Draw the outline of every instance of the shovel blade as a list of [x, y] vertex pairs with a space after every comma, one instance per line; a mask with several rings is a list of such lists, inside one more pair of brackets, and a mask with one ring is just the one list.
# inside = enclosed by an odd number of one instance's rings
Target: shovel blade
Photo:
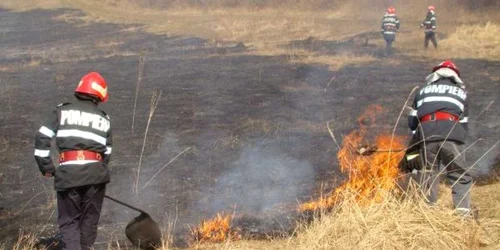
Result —
[[150, 216], [146, 213], [142, 213], [133, 219], [126, 227], [125, 233], [127, 237], [132, 243], [136, 247], [147, 250], [153, 250], [157, 248], [161, 247], [162, 241], [162, 237], [161, 232], [158, 226]]

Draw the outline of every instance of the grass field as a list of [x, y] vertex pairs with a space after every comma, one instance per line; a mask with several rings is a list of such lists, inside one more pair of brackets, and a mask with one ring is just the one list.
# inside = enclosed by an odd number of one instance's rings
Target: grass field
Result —
[[[337, 41], [350, 38], [364, 32], [378, 32], [380, 28], [380, 21], [386, 7], [383, 3], [363, 0], [343, 2], [338, 3], [325, 9], [317, 8], [323, 3], [312, 4], [307, 1], [295, 1], [293, 5], [282, 1], [277, 4], [256, 9], [244, 4], [235, 5], [230, 8], [218, 1], [206, 1], [206, 6], [194, 4], [169, 4], [169, 9], [155, 9], [154, 6], [162, 6], [160, 2], [112, 0], [104, 1], [62, 0], [32, 0], [22, 1], [6, 0], [2, 5], [7, 8], [22, 10], [37, 8], [73, 8], [82, 10], [89, 15], [81, 18], [91, 22], [107, 21], [107, 22], [143, 24], [150, 32], [162, 34], [200, 37], [207, 40], [209, 44], [217, 46], [224, 44], [242, 42], [253, 49], [253, 53], [264, 55], [289, 55], [291, 59], [314, 63], [328, 64], [335, 68], [344, 64], [366, 62], [373, 62], [376, 58], [372, 55], [354, 55], [347, 52], [341, 56], [334, 56], [315, 53], [291, 46], [284, 46], [291, 41], [304, 40], [311, 37], [324, 41]], [[452, 1], [440, 1], [437, 11], [438, 19], [439, 44], [443, 48], [437, 51], [423, 51], [423, 31], [418, 27], [425, 15], [427, 2], [403, 1], [397, 5], [397, 12], [402, 24], [395, 46], [401, 53], [414, 57], [445, 59], [452, 57], [462, 58], [500, 60], [500, 44], [499, 40], [500, 28], [498, 10], [494, 5], [492, 9], [483, 8], [475, 12], [466, 10]], [[382, 47], [384, 43], [380, 36], [370, 37], [368, 43]], [[70, 21], [77, 17], [61, 16], [55, 17]], [[152, 8], [142, 8], [141, 4]], [[446, 8], [445, 12], [439, 11]]]
[[[84, 11], [86, 16], [60, 15], [52, 18], [72, 22], [83, 20], [90, 23], [101, 22], [140, 24], [148, 32], [170, 36], [197, 37], [207, 40], [207, 46], [225, 46], [242, 42], [252, 55], [284, 56], [291, 62], [325, 65], [334, 70], [350, 64], [360, 65], [380, 62], [383, 58], [374, 53], [355, 53], [349, 49], [337, 54], [329, 54], [295, 45], [294, 41], [309, 41], [326, 44], [353, 40], [354, 47], [384, 47], [384, 41], [379, 37], [380, 21], [385, 9], [384, 1], [359, 0], [346, 3], [337, 1], [326, 9], [319, 9], [318, 5], [310, 5], [308, 1], [295, 1], [296, 5], [290, 7], [285, 0], [278, 5], [260, 6], [241, 5], [228, 7], [224, 1], [203, 6], [186, 4], [178, 5], [161, 5], [161, 1], [140, 1], [108, 0], [104, 1], [84, 0], [3, 0], [0, 7], [20, 11], [38, 8], [72, 8]], [[450, 196], [451, 190], [443, 185], [438, 207], [429, 208], [419, 199], [400, 200], [398, 196], [387, 193], [382, 202], [363, 205], [348, 199], [337, 206], [329, 213], [318, 215], [312, 222], [298, 225], [293, 234], [283, 239], [226, 241], [218, 244], [192, 244], [191, 249], [226, 249], [230, 250], [257, 249], [500, 249], [500, 183], [488, 185], [474, 187], [472, 192], [474, 205], [481, 208], [479, 220], [457, 218], [451, 208]], [[418, 26], [423, 19], [428, 1], [401, 1], [397, 6], [402, 27], [395, 46], [401, 56], [389, 59], [391, 64], [403, 64], [408, 56], [416, 60], [442, 60], [452, 58], [482, 59], [492, 61], [500, 61], [500, 11], [496, 9], [482, 9], [480, 13], [470, 12], [450, 1], [439, 1], [438, 15], [439, 49], [423, 51], [423, 32]], [[243, 128], [258, 128], [269, 134], [278, 129], [264, 120], [244, 120]], [[33, 249], [36, 235], [20, 233], [19, 240], [14, 249], [23, 250]], [[37, 67], [42, 62], [36, 59], [26, 63], [25, 67]], [[225, 144], [238, 143], [239, 137], [231, 135]], [[170, 238], [166, 236], [164, 249], [170, 249]], [[113, 46], [112, 44], [96, 44], [105, 48]], [[107, 249], [126, 249], [114, 246]], [[8, 248], [0, 243], [0, 250]], [[363, 36], [371, 32], [377, 35]], [[490, 76], [498, 81], [498, 76]]]
[[[209, 250], [214, 249], [220, 250], [267, 249], [273, 250], [290, 249], [432, 249], [497, 249], [500, 245], [500, 216], [498, 212], [500, 208], [500, 196], [497, 191], [500, 183], [473, 188], [473, 195], [474, 206], [481, 207], [479, 220], [469, 219], [463, 219], [453, 214], [451, 207], [450, 188], [441, 186], [441, 196], [436, 207], [428, 207], [421, 200], [415, 199], [402, 200], [389, 194], [384, 202], [362, 206], [352, 200], [346, 200], [330, 213], [319, 216], [310, 224], [299, 225], [296, 229], [295, 234], [287, 238], [264, 241], [260, 240], [252, 240], [228, 241], [216, 244], [211, 243], [201, 244], [194, 243], [189, 249]], [[19, 242], [14, 250], [32, 250], [35, 242], [33, 235], [25, 235], [21, 233]], [[174, 249], [166, 241], [161, 250]], [[118, 247], [108, 247], [111, 250], [126, 249]]]

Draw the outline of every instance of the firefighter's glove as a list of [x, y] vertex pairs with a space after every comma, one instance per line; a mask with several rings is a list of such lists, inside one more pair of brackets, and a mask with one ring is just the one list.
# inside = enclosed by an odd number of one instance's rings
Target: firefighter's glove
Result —
[[400, 163], [400, 168], [402, 172], [409, 173], [413, 171], [414, 170], [421, 170], [423, 167], [423, 160], [419, 150], [410, 150], [405, 153], [405, 154], [403, 158]]
[[48, 177], [53, 177], [55, 174], [56, 169], [55, 168], [51, 163], [49, 167], [43, 167], [39, 166], [40, 171], [43, 176]]
[[412, 171], [415, 170], [421, 170], [423, 166], [422, 162], [422, 158], [419, 152], [417, 151], [418, 152], [413, 152], [405, 155], [405, 160], [407, 161], [408, 165], [408, 166]]

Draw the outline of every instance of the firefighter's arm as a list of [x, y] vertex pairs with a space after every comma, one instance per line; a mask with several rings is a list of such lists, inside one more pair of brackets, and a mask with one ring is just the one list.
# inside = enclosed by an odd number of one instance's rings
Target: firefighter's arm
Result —
[[55, 172], [55, 168], [50, 155], [51, 141], [55, 136], [57, 132], [58, 126], [57, 112], [55, 109], [53, 113], [50, 117], [44, 124], [40, 127], [35, 136], [35, 147], [34, 156], [39, 168], [40, 172], [44, 175], [48, 177], [53, 176]]
[[399, 30], [400, 26], [400, 22], [398, 18], [396, 17], [395, 16], [396, 20], [396, 29]]
[[106, 138], [106, 150], [104, 154], [103, 161], [105, 165], [108, 165], [109, 162], [111, 157], [112, 151], [112, 131], [111, 126], [108, 131], [108, 134]]
[[436, 18], [437, 17], [433, 16], [430, 21], [430, 23], [432, 27], [433, 30], [437, 29], [436, 28]]
[[430, 22], [430, 18], [431, 18], [428, 14], [421, 24], [420, 27], [423, 27], [429, 25], [431, 21]]
[[409, 114], [408, 119], [408, 125], [412, 132], [412, 134], [415, 134], [419, 124], [419, 121], [417, 113], [416, 104], [416, 99], [418, 95], [418, 92], [417, 95], [412, 106], [412, 109]]
[[468, 99], [465, 100], [464, 111], [461, 117], [460, 118], [459, 123], [463, 126], [466, 131], [468, 131], [468, 118], [469, 114], [468, 101], [469, 103]]

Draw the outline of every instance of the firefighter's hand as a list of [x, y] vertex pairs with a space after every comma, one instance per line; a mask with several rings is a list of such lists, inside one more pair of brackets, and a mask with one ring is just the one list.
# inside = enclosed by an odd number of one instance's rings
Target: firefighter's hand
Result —
[[407, 153], [403, 158], [399, 164], [399, 168], [402, 173], [411, 173], [414, 169], [418, 170], [422, 169], [419, 161], [419, 155], [418, 153], [414, 154], [409, 154]]
[[423, 28], [425, 26], [422, 24], [420, 24], [420, 28]]
[[416, 152], [410, 152], [408, 153], [404, 156], [407, 163], [407, 167], [409, 171], [410, 172], [414, 170], [422, 170], [423, 168], [423, 164], [421, 156], [419, 152], [418, 151]]
[[53, 175], [54, 174], [50, 173], [47, 172], [43, 175], [48, 178], [53, 177]]

